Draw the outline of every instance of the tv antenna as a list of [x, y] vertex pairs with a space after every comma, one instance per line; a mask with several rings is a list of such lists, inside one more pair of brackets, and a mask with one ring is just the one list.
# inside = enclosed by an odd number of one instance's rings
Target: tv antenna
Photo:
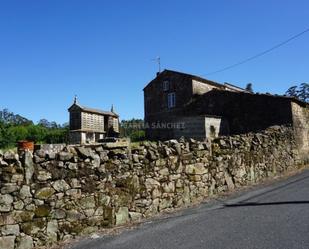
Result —
[[158, 71], [160, 74], [161, 70], [161, 65], [160, 56], [158, 56], [154, 59], [152, 59], [152, 61], [156, 61], [158, 65]]

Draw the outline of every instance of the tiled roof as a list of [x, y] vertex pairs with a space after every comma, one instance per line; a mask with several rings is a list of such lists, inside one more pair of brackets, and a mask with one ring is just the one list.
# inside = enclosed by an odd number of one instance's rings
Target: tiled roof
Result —
[[227, 88], [231, 88], [227, 85], [233, 86], [234, 90], [236, 90], [236, 88], [240, 91], [245, 91], [245, 90], [239, 87], [231, 85], [232, 84], [221, 84], [214, 81], [209, 80], [198, 76], [186, 73], [170, 70], [169, 70], [166, 69], [159, 74], [158, 74], [156, 78], [147, 84], [147, 85], [144, 89], [149, 85], [155, 80], [162, 75], [169, 74], [176, 74], [180, 75], [184, 77], [187, 77], [200, 82], [214, 86], [224, 90]]
[[[83, 111], [92, 113], [105, 115], [110, 116], [119, 117], [116, 113], [109, 111], [100, 110], [100, 109], [91, 108], [84, 106], [80, 105], [76, 103], [77, 104], [73, 104], [73, 106], [75, 105], [77, 106]], [[72, 106], [68, 109], [70, 110]]]

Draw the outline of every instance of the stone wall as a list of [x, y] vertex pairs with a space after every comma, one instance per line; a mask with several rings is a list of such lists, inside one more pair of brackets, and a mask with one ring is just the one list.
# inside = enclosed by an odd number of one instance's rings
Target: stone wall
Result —
[[[221, 119], [221, 117], [213, 117], [202, 115], [200, 116], [195, 116], [177, 117], [171, 120], [171, 124], [182, 124], [180, 125], [175, 125], [171, 130], [171, 137], [177, 139], [181, 137], [189, 138], [193, 138], [199, 140], [205, 140], [206, 137], [211, 138], [218, 137], [219, 134], [221, 134], [221, 131], [224, 124], [224, 119]], [[162, 129], [162, 135], [168, 129]]]
[[292, 103], [293, 126], [294, 126], [296, 141], [297, 142], [300, 153], [300, 155], [304, 160], [309, 161], [309, 152], [308, 154], [309, 148], [309, 106], [305, 107], [300, 106], [296, 103]]
[[193, 139], [203, 140], [206, 136], [205, 116], [189, 116], [185, 117], [179, 117], [175, 119], [176, 120], [170, 123], [176, 123], [182, 124], [182, 125], [178, 127], [176, 126], [172, 131], [172, 135], [171, 137], [178, 139], [183, 136], [184, 137], [195, 138]]
[[223, 117], [226, 119], [229, 125], [229, 130], [230, 134], [239, 134], [251, 132], [258, 132], [265, 129], [270, 126], [277, 125], [293, 125], [291, 105], [292, 99], [286, 97], [261, 94], [239, 93], [228, 91], [213, 90], [201, 96], [197, 96], [183, 111], [183, 115], [202, 115], [206, 113], [209, 115], [215, 115]]
[[66, 144], [39, 144], [35, 145], [35, 150], [40, 150], [49, 151], [49, 153], [54, 152], [52, 153], [57, 153], [63, 150], [66, 146]]
[[146, 142], [130, 148], [108, 148], [105, 144], [89, 147], [78, 147], [68, 146], [58, 153], [38, 149], [33, 155], [28, 151], [21, 157], [10, 152], [0, 153], [0, 249], [26, 249], [74, 237], [79, 234], [87, 234], [95, 231], [101, 227], [108, 227], [142, 219], [174, 208], [183, 207], [204, 199], [212, 195], [250, 184], [297, 167], [299, 160], [292, 128], [276, 126], [257, 134], [252, 133], [218, 138], [211, 142], [200, 142], [190, 139], [185, 141], [181, 139], [154, 143]]

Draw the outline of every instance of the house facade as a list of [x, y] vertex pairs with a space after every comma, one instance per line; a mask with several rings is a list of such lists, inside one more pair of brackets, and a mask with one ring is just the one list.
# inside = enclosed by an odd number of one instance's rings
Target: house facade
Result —
[[106, 137], [114, 137], [119, 135], [119, 117], [114, 111], [112, 106], [111, 111], [105, 111], [91, 108], [83, 106], [77, 103], [77, 99], [75, 98], [73, 105], [68, 109], [70, 117], [69, 120], [69, 126], [70, 130], [69, 135], [69, 142], [72, 144], [77, 144], [98, 143], [102, 139]]
[[219, 90], [235, 92], [245, 92], [247, 91], [231, 84], [221, 84], [196, 76], [184, 73], [168, 70], [164, 70], [144, 88], [144, 103], [146, 130], [146, 136], [150, 139], [165, 139], [178, 138], [182, 136], [200, 139], [212, 136], [216, 136], [220, 133], [224, 133], [228, 127], [226, 127], [224, 118], [219, 115], [208, 115], [207, 112], [197, 115], [193, 112], [188, 114], [184, 112], [196, 96], [200, 96], [215, 89]]
[[290, 125], [294, 127], [297, 136], [305, 151], [309, 149], [309, 108], [307, 103], [298, 100], [294, 98], [277, 95], [265, 94], [254, 94], [236, 86], [227, 83], [221, 84], [192, 75], [168, 70], [164, 70], [144, 88], [144, 99], [146, 134], [147, 138], [151, 140], [165, 140], [182, 137], [195, 138], [201, 140], [218, 136], [219, 135], [229, 135], [260, 131], [275, 125]]

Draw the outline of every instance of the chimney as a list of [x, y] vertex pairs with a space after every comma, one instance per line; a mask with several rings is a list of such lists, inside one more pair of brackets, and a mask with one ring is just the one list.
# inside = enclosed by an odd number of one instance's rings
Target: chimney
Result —
[[156, 76], [159, 76], [160, 72], [158, 72], [157, 71]]

